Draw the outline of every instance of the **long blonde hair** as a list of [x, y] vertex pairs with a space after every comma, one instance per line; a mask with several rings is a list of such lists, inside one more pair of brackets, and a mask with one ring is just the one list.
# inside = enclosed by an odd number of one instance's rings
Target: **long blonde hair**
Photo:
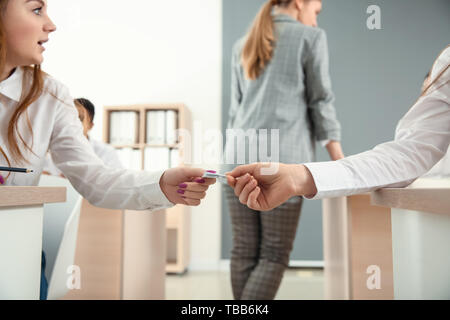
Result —
[[[40, 65], [36, 65], [25, 68], [24, 77], [24, 93], [8, 124], [7, 137], [10, 152], [14, 160], [19, 163], [29, 163], [23, 153], [22, 148], [26, 149], [32, 152], [32, 144], [30, 147], [23, 138], [18, 129], [18, 122], [21, 116], [25, 114], [27, 121], [28, 128], [32, 134], [33, 132], [30, 121], [26, 112], [27, 108], [41, 96], [44, 86], [44, 74], [41, 70]], [[6, 63], [7, 48], [6, 47], [6, 36], [4, 32], [2, 17], [6, 9], [9, 0], [0, 0], [0, 71], [4, 70]], [[0, 145], [0, 153], [5, 159], [9, 165], [11, 165], [10, 160]], [[25, 87], [25, 84], [31, 82], [31, 85]]]
[[258, 13], [247, 36], [245, 44], [243, 48], [241, 61], [247, 78], [253, 80], [257, 79], [265, 68], [272, 58], [275, 44], [274, 25], [271, 12], [274, 6], [287, 6], [294, 0], [270, 0], [264, 4]]

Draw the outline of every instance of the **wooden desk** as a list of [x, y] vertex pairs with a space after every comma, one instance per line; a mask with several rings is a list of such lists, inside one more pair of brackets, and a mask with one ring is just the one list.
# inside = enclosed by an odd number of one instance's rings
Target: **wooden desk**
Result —
[[373, 193], [372, 198], [373, 203], [388, 207], [391, 212], [393, 260], [394, 299], [450, 299], [450, 180], [420, 179], [407, 188], [401, 189], [383, 189]]
[[[393, 277], [390, 209], [371, 205], [370, 194], [345, 197], [328, 199], [323, 200], [323, 228], [324, 252], [325, 299], [336, 299], [340, 300], [355, 299], [393, 299]], [[371, 280], [375, 272], [380, 272], [379, 289], [374, 289]]]
[[450, 212], [450, 180], [420, 179], [407, 188], [380, 189], [374, 193], [323, 200], [323, 214], [325, 299], [450, 299]]
[[166, 220], [165, 210], [154, 212], [104, 209], [96, 207], [83, 200], [82, 204], [75, 259], [75, 264], [79, 266], [81, 271], [81, 290], [72, 290], [63, 299], [68, 300], [100, 300], [141, 299], [152, 299], [159, 300], [165, 298], [166, 234], [165, 224]]
[[41, 261], [43, 222], [43, 204], [48, 203], [62, 202], [66, 201], [66, 188], [62, 187], [0, 187], [0, 253], [1, 257], [0, 268], [0, 299], [22, 299], [26, 300], [39, 299], [41, 270]]

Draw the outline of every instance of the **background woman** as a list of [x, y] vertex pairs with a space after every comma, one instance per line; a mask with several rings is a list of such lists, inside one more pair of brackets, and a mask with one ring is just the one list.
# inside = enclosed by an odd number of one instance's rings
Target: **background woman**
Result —
[[[328, 68], [328, 50], [325, 32], [317, 27], [317, 17], [323, 5], [320, 0], [269, 0], [260, 10], [247, 36], [236, 43], [233, 49], [232, 60], [232, 72], [231, 103], [227, 133], [231, 130], [267, 129], [269, 133], [273, 129], [279, 130], [279, 161], [286, 163], [310, 162], [314, 160], [315, 141], [319, 141], [326, 146], [332, 160], [341, 159], [343, 155], [339, 141], [341, 136], [340, 127], [333, 104], [334, 98], [332, 91]], [[302, 197], [293, 198], [281, 206], [262, 214], [241, 204], [230, 189], [225, 189], [226, 195], [231, 217], [233, 237], [233, 244], [231, 260], [231, 280], [234, 299], [274, 299], [289, 260], [297, 228], [302, 202]], [[234, 141], [227, 141], [225, 152], [227, 159], [234, 159], [236, 152], [234, 148]], [[258, 143], [257, 139], [247, 145], [245, 150], [250, 150]], [[250, 181], [255, 185], [257, 181]]]

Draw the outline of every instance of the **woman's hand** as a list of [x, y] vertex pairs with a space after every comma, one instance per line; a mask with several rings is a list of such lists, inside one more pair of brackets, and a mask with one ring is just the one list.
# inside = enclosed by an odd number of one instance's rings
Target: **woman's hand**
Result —
[[235, 193], [241, 203], [246, 205], [253, 210], [264, 211], [268, 211], [274, 209], [294, 196], [300, 196], [305, 195], [309, 197], [313, 196], [317, 191], [312, 177], [308, 169], [302, 165], [293, 165], [279, 164], [278, 170], [272, 174], [264, 174], [261, 170], [268, 167], [268, 164], [258, 163], [247, 165], [237, 167], [231, 172], [227, 174], [228, 184], [234, 189]]
[[160, 185], [161, 189], [169, 201], [175, 204], [182, 204], [192, 206], [198, 206], [203, 198], [204, 199], [209, 186], [215, 183], [216, 179], [201, 178], [205, 172], [204, 169], [184, 167], [177, 167], [165, 171], [160, 180]]

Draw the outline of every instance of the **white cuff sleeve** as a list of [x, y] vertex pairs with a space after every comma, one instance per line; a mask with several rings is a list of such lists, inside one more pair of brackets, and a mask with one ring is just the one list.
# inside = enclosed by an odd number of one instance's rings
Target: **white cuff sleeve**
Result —
[[148, 206], [147, 210], [155, 211], [172, 207], [175, 205], [171, 202], [170, 202], [162, 191], [159, 182], [161, 178], [165, 171], [158, 171], [156, 172], [148, 172], [148, 174], [151, 174], [153, 178], [148, 180], [155, 181], [147, 185], [142, 188], [143, 196], [146, 200], [148, 202]]
[[328, 140], [322, 140], [318, 141], [322, 147], [326, 147], [331, 140], [327, 139]]
[[338, 161], [330, 161], [326, 162], [317, 162], [304, 164], [312, 174], [317, 190], [317, 194], [312, 198], [304, 198], [307, 199], [315, 200], [319, 199], [344, 196], [351, 192], [354, 187], [352, 184], [350, 172]]

